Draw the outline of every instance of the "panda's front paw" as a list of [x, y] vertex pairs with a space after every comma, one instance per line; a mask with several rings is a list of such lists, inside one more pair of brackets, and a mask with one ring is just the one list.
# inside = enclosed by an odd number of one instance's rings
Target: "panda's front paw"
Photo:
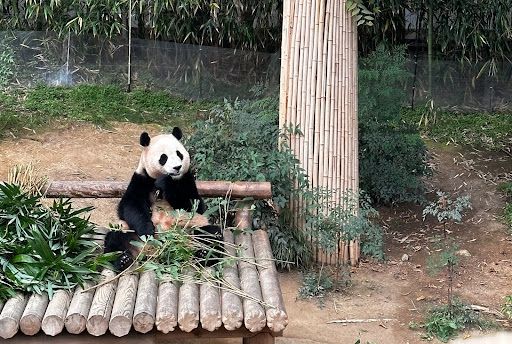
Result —
[[119, 272], [123, 271], [130, 266], [133, 262], [133, 258], [129, 251], [123, 251], [114, 264], [114, 267], [117, 272]]

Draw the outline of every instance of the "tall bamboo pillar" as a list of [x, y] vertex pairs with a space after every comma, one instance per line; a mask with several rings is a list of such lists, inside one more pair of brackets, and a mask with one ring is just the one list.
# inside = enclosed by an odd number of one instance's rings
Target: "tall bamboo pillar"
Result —
[[[309, 177], [311, 187], [322, 187], [335, 192], [330, 202], [341, 205], [343, 192], [348, 191], [352, 194], [358, 194], [358, 144], [357, 109], [357, 27], [354, 19], [346, 9], [346, 0], [284, 0], [280, 93], [280, 127], [298, 126], [303, 135], [289, 134], [289, 144]], [[346, 262], [356, 263], [359, 257], [359, 246], [357, 242], [340, 243], [336, 258], [316, 250], [316, 259], [322, 262], [333, 263], [338, 258]], [[300, 212], [301, 200], [294, 200], [291, 208], [296, 213]]]

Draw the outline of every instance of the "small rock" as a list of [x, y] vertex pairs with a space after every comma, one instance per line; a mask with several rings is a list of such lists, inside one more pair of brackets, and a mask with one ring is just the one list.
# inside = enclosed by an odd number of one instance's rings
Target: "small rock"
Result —
[[465, 249], [457, 250], [455, 254], [459, 256], [467, 257], [471, 257], [471, 255], [469, 251]]
[[401, 261], [404, 262], [409, 260], [409, 256], [407, 254], [403, 254], [401, 258]]

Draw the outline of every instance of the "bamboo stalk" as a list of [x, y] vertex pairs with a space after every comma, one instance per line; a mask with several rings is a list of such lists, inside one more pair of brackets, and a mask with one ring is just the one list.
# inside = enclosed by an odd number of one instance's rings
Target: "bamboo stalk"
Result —
[[286, 112], [288, 101], [288, 95], [289, 81], [288, 77], [290, 58], [289, 60], [290, 46], [290, 36], [293, 29], [290, 17], [291, 8], [295, 1], [289, 0], [284, 0], [283, 7], [283, 27], [281, 55], [280, 88], [279, 117], [279, 127], [281, 128], [285, 125], [287, 112]]

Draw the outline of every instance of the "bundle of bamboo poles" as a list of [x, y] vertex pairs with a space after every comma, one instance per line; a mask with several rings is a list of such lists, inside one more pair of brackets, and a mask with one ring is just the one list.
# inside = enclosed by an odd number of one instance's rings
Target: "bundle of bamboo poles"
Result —
[[[342, 206], [343, 193], [358, 194], [358, 141], [357, 118], [357, 27], [354, 19], [346, 9], [346, 0], [284, 0], [281, 63], [280, 108], [280, 128], [298, 127], [302, 134], [289, 134], [289, 144], [302, 166], [309, 176], [310, 186], [324, 188], [333, 192], [328, 203]], [[355, 240], [348, 242], [341, 242], [335, 255], [328, 255], [317, 249], [315, 258], [321, 262], [332, 263], [342, 261], [355, 265], [359, 258], [359, 243]], [[293, 200], [292, 207], [295, 213], [300, 213], [301, 200]], [[315, 241], [313, 234], [311, 240]]]

